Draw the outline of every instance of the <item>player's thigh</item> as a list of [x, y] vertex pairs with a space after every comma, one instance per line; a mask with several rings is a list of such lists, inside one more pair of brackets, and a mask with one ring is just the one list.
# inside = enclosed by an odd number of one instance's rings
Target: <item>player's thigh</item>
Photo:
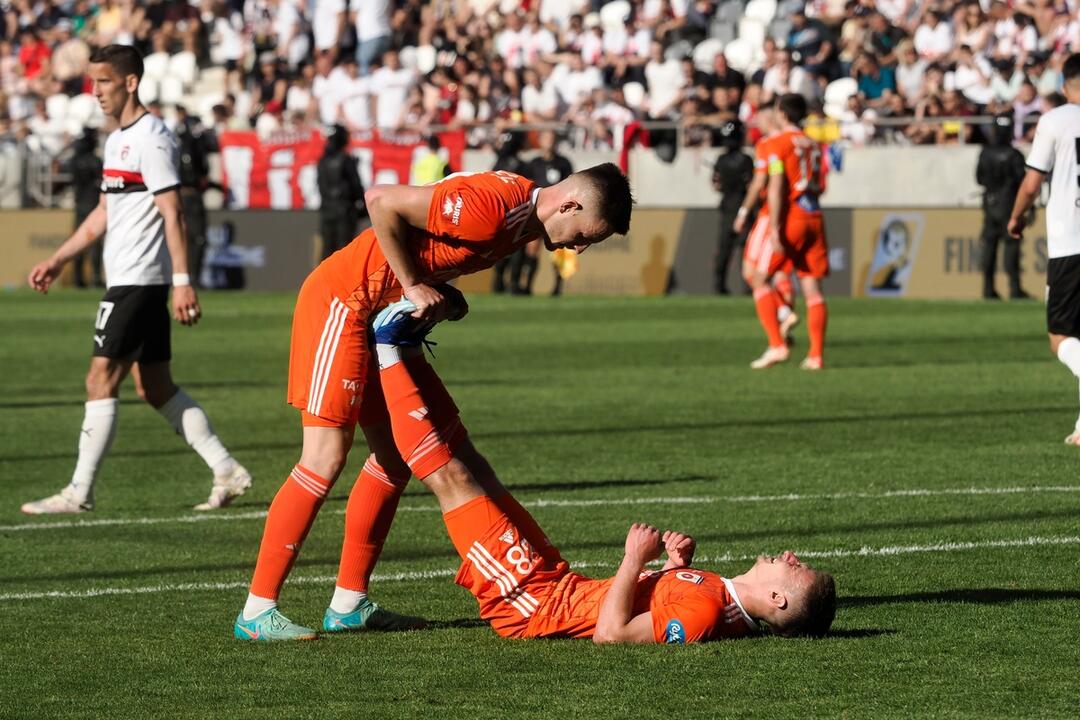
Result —
[[749, 264], [751, 268], [756, 265], [759, 258], [762, 253], [769, 245], [768, 235], [769, 233], [769, 220], [767, 216], [759, 216], [755, 221], [750, 230], [744, 248], [744, 265]]
[[169, 338], [170, 328], [167, 306], [168, 286], [121, 286], [109, 288], [100, 302], [95, 316], [93, 339], [93, 356], [132, 361], [143, 360], [160, 361], [169, 359]]
[[787, 224], [786, 241], [790, 250], [790, 255], [797, 274], [800, 278], [825, 278], [829, 273], [828, 248], [824, 231], [823, 218], [819, 215], [798, 216], [794, 214]]
[[360, 413], [362, 395], [369, 357], [366, 341], [368, 312], [363, 308], [351, 307], [335, 296], [320, 282], [317, 271], [303, 284], [294, 313], [290, 352], [288, 403], [312, 415], [340, 425], [355, 425]]

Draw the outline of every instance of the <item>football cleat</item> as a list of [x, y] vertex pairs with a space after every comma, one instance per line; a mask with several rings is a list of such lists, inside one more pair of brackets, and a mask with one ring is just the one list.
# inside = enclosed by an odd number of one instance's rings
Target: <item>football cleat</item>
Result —
[[238, 463], [229, 475], [214, 478], [211, 492], [207, 501], [194, 506], [195, 510], [204, 511], [222, 508], [228, 505], [236, 498], [244, 494], [252, 485], [252, 478], [249, 472]]
[[73, 489], [69, 486], [64, 488], [61, 492], [37, 501], [25, 503], [20, 508], [23, 513], [35, 515], [40, 514], [70, 514], [86, 512], [92, 510], [94, 505], [92, 495], [84, 500], [80, 500]]
[[777, 364], [788, 360], [790, 352], [785, 344], [781, 346], [767, 348], [761, 356], [750, 364], [751, 369], [765, 369]]
[[375, 603], [365, 598], [356, 610], [349, 613], [339, 613], [327, 607], [323, 622], [323, 629], [328, 632], [381, 631], [397, 631], [418, 630], [426, 626], [426, 622], [423, 618], [398, 614], [381, 608]]
[[813, 357], [807, 356], [800, 364], [800, 369], [810, 371], [818, 371], [823, 369], [823, 359], [820, 357]]
[[314, 630], [294, 623], [286, 617], [276, 608], [272, 608], [249, 620], [244, 620], [243, 613], [238, 616], [234, 625], [234, 637], [241, 640], [264, 641], [315, 640], [317, 635]]
[[376, 315], [372, 322], [372, 335], [376, 344], [381, 344], [405, 347], [414, 347], [419, 345], [433, 328], [435, 324], [415, 319], [411, 314], [416, 311], [416, 306], [410, 301], [404, 298], [396, 302], [390, 304]]
[[1080, 430], [1077, 430], [1065, 438], [1064, 442], [1069, 445], [1080, 446]]
[[795, 327], [799, 324], [800, 320], [799, 316], [795, 312], [790, 312], [786, 318], [780, 322], [780, 332], [786, 343], [790, 346], [795, 342], [792, 333]]

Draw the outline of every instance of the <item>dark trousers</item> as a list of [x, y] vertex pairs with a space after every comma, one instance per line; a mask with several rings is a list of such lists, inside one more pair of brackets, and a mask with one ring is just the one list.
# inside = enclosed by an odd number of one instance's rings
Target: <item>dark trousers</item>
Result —
[[[102, 272], [102, 262], [104, 241], [102, 240], [93, 244], [86, 250], [73, 257], [74, 284], [81, 289], [90, 286], [97, 287], [105, 287]], [[83, 207], [76, 206], [74, 228], [78, 228], [94, 208], [95, 204]], [[91, 266], [91, 282], [87, 283], [86, 272], [86, 264], [88, 260]]]
[[538, 258], [529, 255], [524, 247], [514, 253], [510, 259], [510, 288], [512, 293], [525, 295], [532, 294], [532, 287], [538, 264]]
[[730, 294], [727, 279], [731, 259], [737, 249], [743, 246], [746, 240], [749, 224], [743, 233], [735, 233], [733, 228], [739, 205], [729, 208], [721, 207], [717, 254], [715, 259], [714, 276], [714, 291], [720, 294]]
[[357, 213], [353, 211], [325, 212], [320, 213], [320, 231], [322, 238], [322, 250], [321, 259], [325, 259], [338, 250], [344, 247], [355, 237], [358, 219]]
[[1020, 241], [1008, 235], [1006, 221], [992, 217], [984, 212], [984, 222], [981, 237], [982, 268], [984, 281], [983, 292], [984, 297], [992, 297], [997, 294], [994, 285], [994, 276], [996, 271], [998, 246], [1003, 244], [1003, 268], [1008, 276], [1010, 296], [1017, 297], [1023, 294], [1020, 284]]

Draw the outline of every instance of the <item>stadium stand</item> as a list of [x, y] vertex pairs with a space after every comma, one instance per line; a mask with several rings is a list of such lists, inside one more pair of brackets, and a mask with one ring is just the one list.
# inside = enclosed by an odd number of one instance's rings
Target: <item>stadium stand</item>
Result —
[[59, 155], [84, 126], [103, 124], [85, 76], [90, 48], [110, 42], [132, 43], [146, 55], [142, 98], [160, 103], [167, 120], [181, 104], [213, 130], [253, 128], [263, 134], [344, 122], [352, 131], [465, 127], [470, 147], [486, 146], [506, 127], [551, 123], [567, 125], [570, 143], [588, 149], [620, 149], [627, 125], [669, 123], [684, 145], [711, 145], [711, 126], [736, 115], [752, 125], [758, 104], [781, 92], [796, 91], [809, 97], [822, 139], [849, 145], [886, 143], [921, 144], [981, 141], [975, 118], [1011, 111], [1018, 121], [1017, 140], [1022, 142], [1041, 113], [1061, 102], [1061, 62], [1080, 47], [1080, 4], [1073, 0], [808, 0], [530, 0], [364, 0], [72, 0], [17, 0], [4, 7], [0, 41], [0, 145], [27, 154]]

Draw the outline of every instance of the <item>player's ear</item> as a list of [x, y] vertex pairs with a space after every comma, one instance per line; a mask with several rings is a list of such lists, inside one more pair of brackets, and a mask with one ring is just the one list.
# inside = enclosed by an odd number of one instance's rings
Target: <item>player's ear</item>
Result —
[[581, 210], [582, 206], [580, 202], [574, 199], [570, 199], [568, 198], [561, 203], [559, 209], [560, 213], [569, 213]]
[[769, 593], [769, 604], [779, 610], [783, 610], [787, 608], [788, 604], [788, 599], [786, 593], [773, 590]]
[[126, 88], [129, 93], [135, 93], [137, 90], [139, 82], [138, 76], [133, 74], [128, 74], [125, 79], [125, 84]]

